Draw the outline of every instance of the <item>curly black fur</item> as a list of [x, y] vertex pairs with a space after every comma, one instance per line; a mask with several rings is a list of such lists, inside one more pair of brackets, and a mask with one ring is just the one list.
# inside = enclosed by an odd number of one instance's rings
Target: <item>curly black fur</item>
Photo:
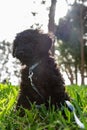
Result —
[[[69, 100], [69, 98], [66, 92], [65, 91], [64, 81], [59, 69], [58, 68], [56, 63], [55, 62], [54, 58], [52, 58], [50, 51], [52, 44], [52, 40], [48, 34], [44, 34], [41, 32], [37, 30], [33, 30], [29, 29], [31, 30], [26, 30], [18, 34], [17, 35], [14, 41], [13, 46], [13, 56], [17, 58], [21, 61], [22, 65], [26, 65], [22, 67], [21, 73], [21, 77], [20, 92], [17, 104], [17, 109], [21, 106], [25, 108], [30, 109], [30, 103], [34, 103], [34, 101], [37, 105], [44, 104], [48, 107], [48, 102], [49, 98], [51, 100], [51, 104], [53, 104], [56, 106], [60, 107], [62, 103], [63, 105], [65, 101], [65, 100]], [[38, 92], [37, 92], [33, 89], [31, 81], [29, 77], [29, 68], [36, 63], [40, 63], [32, 70], [33, 72], [32, 81], [36, 88], [37, 88]], [[40, 95], [38, 93], [39, 91]]]

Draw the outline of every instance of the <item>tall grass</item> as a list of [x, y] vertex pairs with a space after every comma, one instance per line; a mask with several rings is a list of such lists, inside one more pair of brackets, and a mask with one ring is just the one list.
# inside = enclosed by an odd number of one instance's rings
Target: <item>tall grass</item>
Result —
[[[69, 111], [66, 107], [62, 107], [61, 110], [55, 110], [54, 106], [48, 110], [46, 108], [44, 105], [41, 105], [41, 108], [39, 109], [36, 108], [35, 104], [32, 104], [32, 106], [31, 110], [25, 110], [25, 114], [26, 113], [24, 117], [20, 117], [18, 116], [18, 112], [15, 112], [15, 106], [18, 93], [19, 88], [17, 86], [13, 86], [10, 84], [4, 84], [6, 85], [0, 84], [0, 130], [80, 130], [80, 129], [75, 122], [74, 118], [73, 117], [73, 113]], [[79, 86], [73, 85], [75, 86], [70, 86], [66, 87], [66, 88], [68, 92], [72, 98], [71, 102], [73, 103], [76, 109], [76, 112], [80, 120], [84, 123], [85, 127], [86, 130], [87, 130], [87, 86]], [[64, 110], [65, 114], [65, 118], [62, 114]]]

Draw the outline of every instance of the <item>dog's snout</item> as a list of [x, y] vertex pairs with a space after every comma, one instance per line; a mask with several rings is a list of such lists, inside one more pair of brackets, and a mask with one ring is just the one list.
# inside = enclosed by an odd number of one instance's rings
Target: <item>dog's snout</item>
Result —
[[24, 51], [20, 50], [21, 51], [16, 50], [15, 55], [15, 57], [19, 58], [23, 56], [24, 55]]

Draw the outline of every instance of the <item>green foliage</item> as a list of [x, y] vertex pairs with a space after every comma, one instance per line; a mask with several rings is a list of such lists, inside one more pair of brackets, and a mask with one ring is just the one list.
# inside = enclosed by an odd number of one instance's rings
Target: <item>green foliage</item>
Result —
[[[74, 3], [70, 10], [69, 10], [67, 14], [64, 18], [60, 19], [59, 24], [57, 28], [56, 37], [57, 35], [58, 40], [62, 40], [63, 42], [63, 44], [61, 45], [64, 49], [64, 46], [66, 51], [67, 49], [67, 51], [72, 57], [76, 63], [77, 65], [78, 63], [80, 67], [81, 58], [80, 54], [81, 50], [80, 47], [81, 49], [80, 45], [81, 33], [81, 9], [82, 7], [82, 13], [83, 27], [84, 33], [83, 35], [84, 37], [87, 32], [87, 25], [86, 27], [87, 21], [87, 17], [86, 15], [87, 11], [87, 7], [84, 5], [78, 3]], [[84, 40], [84, 44], [86, 41], [87, 40]], [[85, 56], [86, 58], [86, 55]]]
[[[35, 104], [32, 104], [32, 106], [31, 110], [25, 110], [25, 115], [24, 117], [20, 117], [18, 116], [18, 112], [15, 112], [15, 108], [16, 100], [18, 93], [19, 87], [13, 86], [10, 84], [4, 84], [6, 85], [0, 84], [0, 130], [17, 130], [15, 129], [22, 130], [56, 130], [80, 130], [80, 129], [76, 124], [74, 120], [73, 115], [67, 108], [63, 106], [61, 109], [62, 110], [55, 110], [55, 108], [54, 106], [48, 110], [46, 108], [43, 103], [39, 109], [36, 108]], [[87, 86], [79, 86], [73, 85], [75, 86], [70, 86], [66, 87], [68, 92], [69, 92], [70, 96], [73, 98], [72, 102], [74, 105], [76, 109], [76, 112], [78, 116], [84, 124], [87, 129], [87, 102], [86, 97], [87, 99]], [[66, 118], [61, 114], [64, 112], [65, 112], [65, 116]]]
[[[59, 24], [57, 27], [56, 35], [58, 40], [58, 47], [56, 49], [60, 52], [59, 59], [60, 64], [63, 65], [64, 69], [64, 71], [67, 71], [68, 73], [69, 80], [73, 83], [72, 81], [75, 79], [76, 79], [75, 83], [77, 84], [77, 73], [80, 72], [81, 72], [81, 43], [83, 40], [84, 53], [84, 57], [86, 58], [84, 58], [86, 69], [85, 71], [87, 71], [87, 48], [86, 43], [87, 39], [86, 41], [87, 25], [86, 27], [87, 23], [87, 7], [84, 3], [84, 5], [78, 2], [75, 2], [68, 11], [67, 15], [63, 18], [60, 19]], [[73, 80], [70, 80], [71, 78]], [[61, 39], [61, 43], [60, 41]]]

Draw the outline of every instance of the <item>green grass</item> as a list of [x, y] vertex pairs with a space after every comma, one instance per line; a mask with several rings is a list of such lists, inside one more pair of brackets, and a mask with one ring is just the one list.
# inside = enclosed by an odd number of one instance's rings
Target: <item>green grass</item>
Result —
[[[36, 109], [35, 104], [33, 104], [31, 110], [25, 110], [26, 113], [24, 117], [19, 117], [17, 112], [15, 112], [16, 99], [18, 94], [18, 87], [14, 86], [12, 86], [9, 84], [4, 84], [6, 85], [0, 84], [0, 130], [81, 130], [77, 125], [75, 122], [73, 115], [67, 108], [63, 107], [62, 106], [61, 110], [55, 110], [54, 106], [48, 110], [47, 111], [44, 105], [42, 105], [40, 109]], [[72, 98], [72, 101], [71, 101], [74, 105], [76, 109], [76, 112], [80, 120], [84, 123], [85, 127], [86, 130], [87, 130], [87, 86], [79, 86], [73, 85], [75, 86], [70, 86], [66, 87], [67, 90], [69, 94]], [[64, 110], [67, 118], [65, 119], [62, 114], [62, 110]]]

